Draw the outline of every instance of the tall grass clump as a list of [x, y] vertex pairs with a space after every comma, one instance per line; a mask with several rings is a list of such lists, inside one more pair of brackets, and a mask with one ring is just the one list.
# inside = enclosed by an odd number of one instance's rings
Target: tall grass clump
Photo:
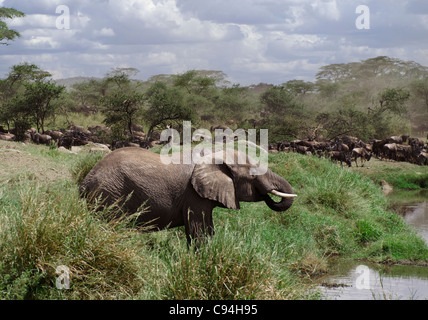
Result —
[[259, 227], [252, 223], [244, 230], [238, 231], [226, 221], [213, 238], [209, 238], [201, 247], [188, 249], [184, 247], [176, 248], [176, 250], [163, 257], [168, 271], [166, 282], [162, 293], [165, 299], [188, 299], [207, 300], [214, 299], [227, 300], [236, 299], [240, 300], [259, 299], [294, 299], [305, 296], [304, 286], [296, 282], [296, 278], [288, 272], [286, 268], [278, 269], [275, 252], [269, 252], [264, 248], [264, 244], [257, 232]]
[[[116, 299], [133, 297], [145, 286], [139, 272], [144, 267], [150, 270], [149, 262], [145, 261], [139, 253], [139, 244], [133, 241], [133, 231], [115, 223], [107, 223], [97, 218], [97, 213], [88, 210], [84, 201], [80, 201], [74, 186], [69, 184], [45, 189], [38, 186], [22, 185], [19, 192], [20, 203], [7, 203], [0, 208], [0, 299], [35, 299], [58, 298], [87, 299]], [[66, 265], [71, 271], [70, 290], [58, 290], [55, 285], [57, 266]]]
[[75, 163], [71, 166], [70, 171], [72, 178], [75, 183], [79, 185], [90, 171], [106, 154], [103, 152], [90, 152], [88, 153], [84, 153], [79, 156]]

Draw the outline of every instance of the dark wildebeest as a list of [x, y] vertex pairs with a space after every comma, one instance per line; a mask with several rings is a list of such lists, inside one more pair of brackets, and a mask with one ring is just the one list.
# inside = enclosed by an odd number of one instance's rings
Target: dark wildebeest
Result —
[[352, 166], [350, 153], [346, 152], [338, 151], [329, 151], [328, 154], [331, 160], [334, 162], [340, 161], [341, 166], [343, 167], [343, 162], [344, 162], [350, 167]]

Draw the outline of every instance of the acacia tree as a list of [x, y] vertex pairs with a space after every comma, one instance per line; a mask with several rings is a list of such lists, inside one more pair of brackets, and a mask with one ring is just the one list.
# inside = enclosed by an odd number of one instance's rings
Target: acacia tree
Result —
[[202, 75], [195, 70], [191, 70], [176, 76], [173, 82], [174, 86], [184, 88], [189, 94], [193, 94], [205, 96], [209, 95], [209, 91], [214, 88], [219, 79], [214, 76], [210, 76]]
[[100, 101], [103, 106], [101, 111], [105, 116], [104, 123], [111, 127], [115, 133], [116, 138], [122, 138], [124, 130], [129, 132], [132, 138], [134, 135], [132, 127], [135, 123], [142, 113], [142, 108], [144, 100], [144, 95], [139, 89], [137, 84], [131, 80], [131, 76], [135, 75], [138, 71], [136, 68], [116, 68], [107, 74], [103, 82], [105, 91]]
[[[23, 109], [22, 98], [26, 89], [25, 84], [39, 80], [42, 81], [51, 76], [50, 73], [40, 69], [37, 65], [25, 62], [11, 67], [11, 70], [6, 78], [0, 81], [0, 122], [6, 124], [9, 130], [10, 128], [10, 124], [25, 123], [24, 118], [28, 113]], [[21, 112], [25, 112], [22, 115]]]
[[328, 140], [343, 135], [347, 135], [356, 136], [364, 140], [368, 140], [373, 134], [373, 128], [367, 113], [357, 110], [354, 106], [350, 105], [331, 113], [321, 113], [317, 115], [316, 120], [319, 127], [325, 131], [326, 137]]
[[106, 88], [106, 84], [104, 81], [95, 79], [90, 79], [92, 80], [76, 83], [72, 86], [72, 90], [73, 88], [72, 94], [75, 99], [77, 103], [80, 107], [84, 107], [89, 105], [94, 106], [98, 105], [103, 94], [105, 95]]
[[428, 78], [427, 76], [425, 77], [420, 79], [414, 80], [411, 84], [411, 88], [412, 92], [416, 99], [421, 100], [423, 105], [425, 106], [425, 112], [427, 112], [428, 114]]
[[172, 88], [168, 87], [165, 83], [157, 82], [147, 90], [146, 95], [149, 108], [144, 111], [144, 119], [149, 127], [146, 138], [148, 141], [155, 129], [165, 129], [167, 125], [179, 126], [181, 121], [186, 120], [193, 120], [193, 113], [191, 108], [185, 102], [184, 96], [180, 90], [174, 87]]
[[[20, 37], [20, 34], [16, 30], [10, 29], [7, 25], [3, 20], [8, 19], [12, 19], [16, 17], [23, 17], [26, 15], [25, 14], [15, 9], [11, 8], [6, 8], [2, 7], [1, 9], [0, 7], [0, 45], [8, 45], [7, 41], [10, 41], [14, 40], [15, 38]], [[5, 40], [6, 40], [6, 42], [1, 42]]]
[[302, 114], [302, 106], [296, 102], [294, 94], [289, 90], [282, 86], [273, 86], [264, 92], [260, 97], [260, 101], [264, 108], [264, 113], [266, 116], [264, 120], [264, 126], [268, 125], [270, 130], [269, 134], [269, 138], [279, 141], [279, 140], [297, 137], [299, 134], [299, 130], [302, 129], [302, 123], [301, 119], [304, 118]]
[[396, 123], [395, 127], [399, 128], [404, 122], [404, 117], [407, 113], [407, 108], [406, 103], [410, 97], [410, 93], [408, 90], [401, 88], [394, 88], [390, 89], [386, 89], [380, 93], [378, 104], [373, 107], [368, 109], [368, 116], [375, 132], [375, 136], [378, 138], [382, 138], [393, 133], [394, 122], [393, 119], [398, 117], [399, 119]]
[[51, 81], [37, 80], [36, 81], [25, 84], [25, 92], [23, 97], [24, 107], [28, 115], [30, 115], [36, 125], [38, 133], [39, 132], [45, 133], [45, 120], [54, 114], [58, 105], [51, 102], [60, 97], [66, 87], [57, 85]]
[[214, 114], [216, 118], [222, 120], [222, 121], [233, 120], [238, 123], [242, 121], [248, 111], [249, 107], [249, 102], [246, 95], [248, 89], [235, 84], [231, 87], [225, 87], [220, 90], [218, 96], [215, 100]]
[[410, 97], [410, 93], [408, 90], [401, 88], [395, 88], [391, 89], [386, 89], [380, 94], [379, 103], [376, 108], [370, 110], [375, 112], [376, 116], [388, 111], [400, 115], [404, 114], [407, 110], [405, 103]]
[[284, 84], [284, 87], [292, 92], [296, 95], [304, 95], [311, 92], [315, 91], [315, 84], [311, 82], [306, 82], [302, 80], [290, 80]]
[[103, 112], [105, 116], [104, 122], [109, 126], [118, 126], [119, 130], [125, 128], [128, 130], [133, 138], [133, 130], [132, 128], [135, 123], [137, 117], [141, 114], [142, 108], [142, 104], [144, 100], [143, 94], [136, 92], [128, 92], [114, 91], [114, 92], [102, 99], [104, 106]]

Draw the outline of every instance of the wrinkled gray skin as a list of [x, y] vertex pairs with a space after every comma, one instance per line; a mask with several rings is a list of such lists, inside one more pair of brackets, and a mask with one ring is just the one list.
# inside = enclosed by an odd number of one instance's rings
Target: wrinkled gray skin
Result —
[[[157, 229], [180, 226], [184, 225], [188, 243], [205, 235], [214, 235], [214, 229], [212, 211], [216, 206], [234, 209], [240, 209], [239, 201], [250, 202], [264, 201], [274, 211], [285, 211], [292, 205], [294, 196], [292, 188], [286, 180], [269, 170], [263, 175], [250, 175], [250, 168], [257, 166], [248, 164], [242, 165], [210, 164], [173, 164], [165, 165], [160, 160], [160, 155], [141, 148], [128, 147], [115, 150], [100, 161], [89, 173], [81, 184], [79, 190], [81, 195], [86, 197], [90, 200], [92, 195], [98, 196], [102, 194], [102, 198], [107, 204], [111, 204], [133, 192], [131, 197], [125, 204], [125, 210], [130, 213], [136, 212], [146, 200], [150, 211], [139, 216], [139, 221]], [[275, 190], [289, 195], [275, 203], [267, 194]]]

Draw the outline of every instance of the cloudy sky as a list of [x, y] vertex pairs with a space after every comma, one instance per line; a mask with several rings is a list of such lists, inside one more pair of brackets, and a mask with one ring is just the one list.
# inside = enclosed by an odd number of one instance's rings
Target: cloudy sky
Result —
[[[114, 67], [133, 67], [141, 70], [137, 77], [144, 80], [153, 75], [181, 73], [192, 69], [221, 70], [229, 76], [231, 82], [243, 85], [256, 84], [261, 82], [279, 84], [292, 79], [313, 80], [320, 67], [328, 64], [353, 62], [382, 55], [415, 61], [428, 67], [428, 0], [422, 0], [231, 0], [92, 0], [0, 0], [0, 6], [13, 7], [25, 13], [26, 17], [8, 21], [9, 26], [21, 32], [21, 37], [7, 46], [0, 46], [0, 77], [4, 76], [12, 65], [24, 62], [34, 63], [51, 72], [56, 79], [79, 76], [93, 76], [102, 77]], [[355, 22], [363, 12], [355, 13], [359, 5], [365, 5], [370, 11], [370, 29], [358, 29]], [[64, 8], [69, 10], [69, 29], [63, 29], [65, 13]], [[362, 22], [367, 25], [368, 19]]]

